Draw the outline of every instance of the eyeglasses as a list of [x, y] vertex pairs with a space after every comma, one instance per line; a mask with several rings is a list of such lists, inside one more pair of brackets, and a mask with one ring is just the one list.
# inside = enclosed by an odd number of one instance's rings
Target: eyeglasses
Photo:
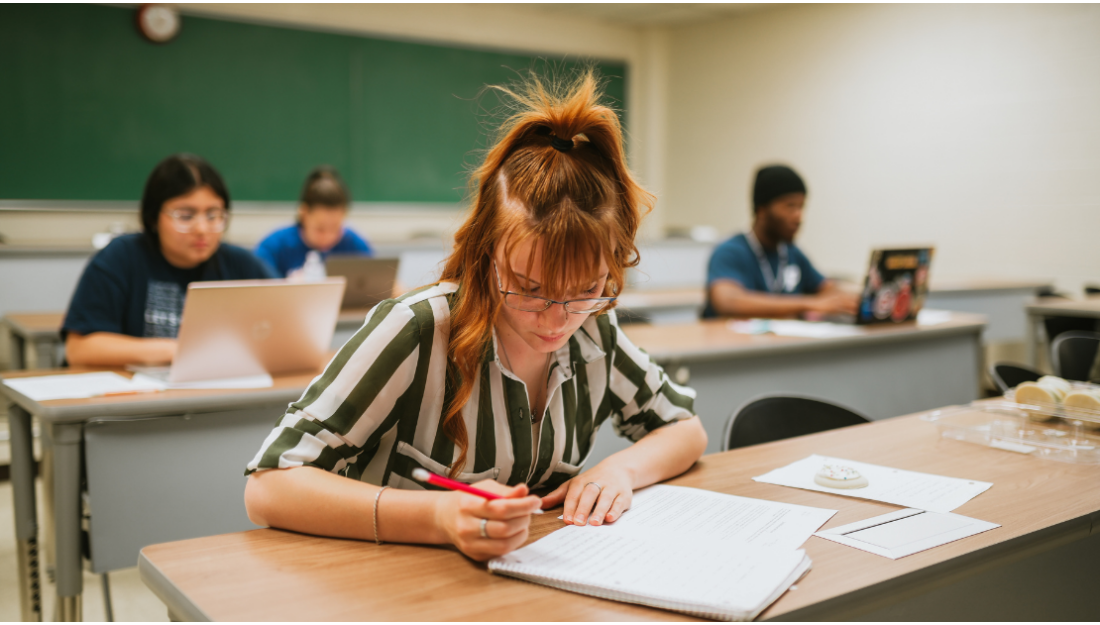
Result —
[[499, 290], [504, 296], [504, 303], [511, 308], [527, 312], [541, 312], [547, 310], [553, 304], [562, 304], [566, 312], [576, 314], [587, 314], [599, 311], [605, 308], [618, 298], [614, 297], [581, 299], [563, 301], [559, 301], [536, 296], [522, 294], [504, 290], [495, 261], [493, 264]]
[[214, 209], [203, 212], [186, 208], [180, 208], [165, 212], [173, 223], [174, 229], [180, 233], [189, 233], [196, 227], [200, 219], [204, 219], [209, 231], [216, 233], [220, 233], [224, 231], [227, 225], [228, 213], [225, 209]]

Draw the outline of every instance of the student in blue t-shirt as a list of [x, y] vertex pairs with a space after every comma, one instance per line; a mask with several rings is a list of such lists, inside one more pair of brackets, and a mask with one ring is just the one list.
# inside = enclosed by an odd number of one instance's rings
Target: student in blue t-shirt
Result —
[[129, 364], [165, 364], [172, 361], [187, 287], [191, 281], [273, 278], [267, 268], [247, 250], [220, 241], [229, 219], [230, 197], [220, 174], [203, 158], [181, 153], [162, 160], [148, 177], [141, 200], [142, 233], [120, 236], [92, 257], [79, 280], [62, 327], [68, 362], [75, 365], [119, 366]]
[[757, 170], [753, 191], [754, 223], [748, 232], [736, 235], [716, 247], [708, 263], [707, 298], [704, 317], [727, 316], [778, 318], [804, 315], [855, 314], [858, 306], [858, 295], [840, 291], [836, 284], [824, 278], [793, 243], [801, 222], [806, 196], [806, 187], [800, 176], [791, 168], [783, 165], [771, 165]]
[[314, 169], [307, 178], [301, 194], [296, 224], [273, 232], [261, 241], [256, 249], [256, 254], [282, 277], [293, 277], [306, 265], [307, 256], [311, 251], [317, 252], [322, 260], [330, 253], [372, 255], [372, 249], [364, 239], [345, 225], [350, 198], [347, 188], [337, 172], [332, 167], [322, 166]]

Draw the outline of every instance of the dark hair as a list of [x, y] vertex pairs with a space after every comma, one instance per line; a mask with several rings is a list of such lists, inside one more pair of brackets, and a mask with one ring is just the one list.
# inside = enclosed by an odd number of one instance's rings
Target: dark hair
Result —
[[350, 196], [348, 189], [339, 174], [332, 166], [322, 165], [313, 169], [307, 177], [300, 196], [300, 202], [308, 207], [319, 205], [331, 207], [345, 207], [349, 204]]
[[227, 211], [230, 207], [230, 197], [224, 181], [216, 169], [204, 159], [192, 154], [181, 153], [167, 157], [156, 165], [146, 182], [141, 201], [141, 217], [144, 235], [153, 243], [159, 247], [159, 236], [157, 229], [160, 213], [164, 203], [173, 198], [185, 195], [202, 186], [208, 186], [223, 200]]
[[754, 214], [771, 203], [777, 198], [790, 193], [808, 193], [803, 180], [793, 169], [785, 165], [777, 164], [761, 167], [756, 173], [753, 189], [753, 202]]

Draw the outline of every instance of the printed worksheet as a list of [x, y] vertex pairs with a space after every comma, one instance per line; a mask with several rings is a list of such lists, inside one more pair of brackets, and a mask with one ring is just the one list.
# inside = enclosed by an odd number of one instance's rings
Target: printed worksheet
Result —
[[615, 523], [598, 526], [582, 526], [603, 534], [643, 534], [647, 536], [666, 533], [671, 540], [677, 537], [690, 537], [711, 541], [733, 541], [766, 548], [797, 549], [837, 511], [735, 496], [698, 489], [665, 485], [655, 485], [636, 492], [630, 509]]
[[[987, 482], [915, 472], [843, 459], [813, 455], [789, 465], [774, 470], [762, 476], [754, 477], [754, 481], [866, 499], [935, 512], [950, 512], [990, 488], [992, 484]], [[826, 464], [844, 466], [854, 469], [867, 479], [867, 486], [860, 488], [835, 488], [823, 486], [815, 482], [815, 475]]]
[[1000, 527], [1000, 525], [950, 513], [940, 513], [914, 509], [906, 509], [819, 532], [814, 535], [842, 544], [892, 559], [896, 559], [946, 544]]

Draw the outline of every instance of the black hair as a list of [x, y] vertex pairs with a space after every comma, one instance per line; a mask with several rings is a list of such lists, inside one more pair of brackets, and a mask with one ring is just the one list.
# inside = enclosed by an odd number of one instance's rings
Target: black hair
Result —
[[157, 229], [160, 213], [164, 203], [173, 198], [185, 195], [202, 186], [208, 186], [223, 200], [227, 211], [230, 207], [230, 197], [224, 181], [216, 169], [204, 159], [192, 154], [181, 153], [169, 156], [156, 165], [146, 182], [141, 201], [141, 216], [143, 231], [148, 240], [159, 247], [159, 236]]
[[777, 164], [761, 167], [756, 173], [753, 189], [753, 204], [754, 214], [771, 203], [777, 198], [790, 193], [808, 193], [803, 180], [793, 169], [785, 165]]
[[343, 180], [334, 167], [323, 165], [313, 169], [307, 177], [300, 196], [300, 202], [308, 207], [320, 205], [331, 207], [347, 207], [350, 201], [350, 194]]

